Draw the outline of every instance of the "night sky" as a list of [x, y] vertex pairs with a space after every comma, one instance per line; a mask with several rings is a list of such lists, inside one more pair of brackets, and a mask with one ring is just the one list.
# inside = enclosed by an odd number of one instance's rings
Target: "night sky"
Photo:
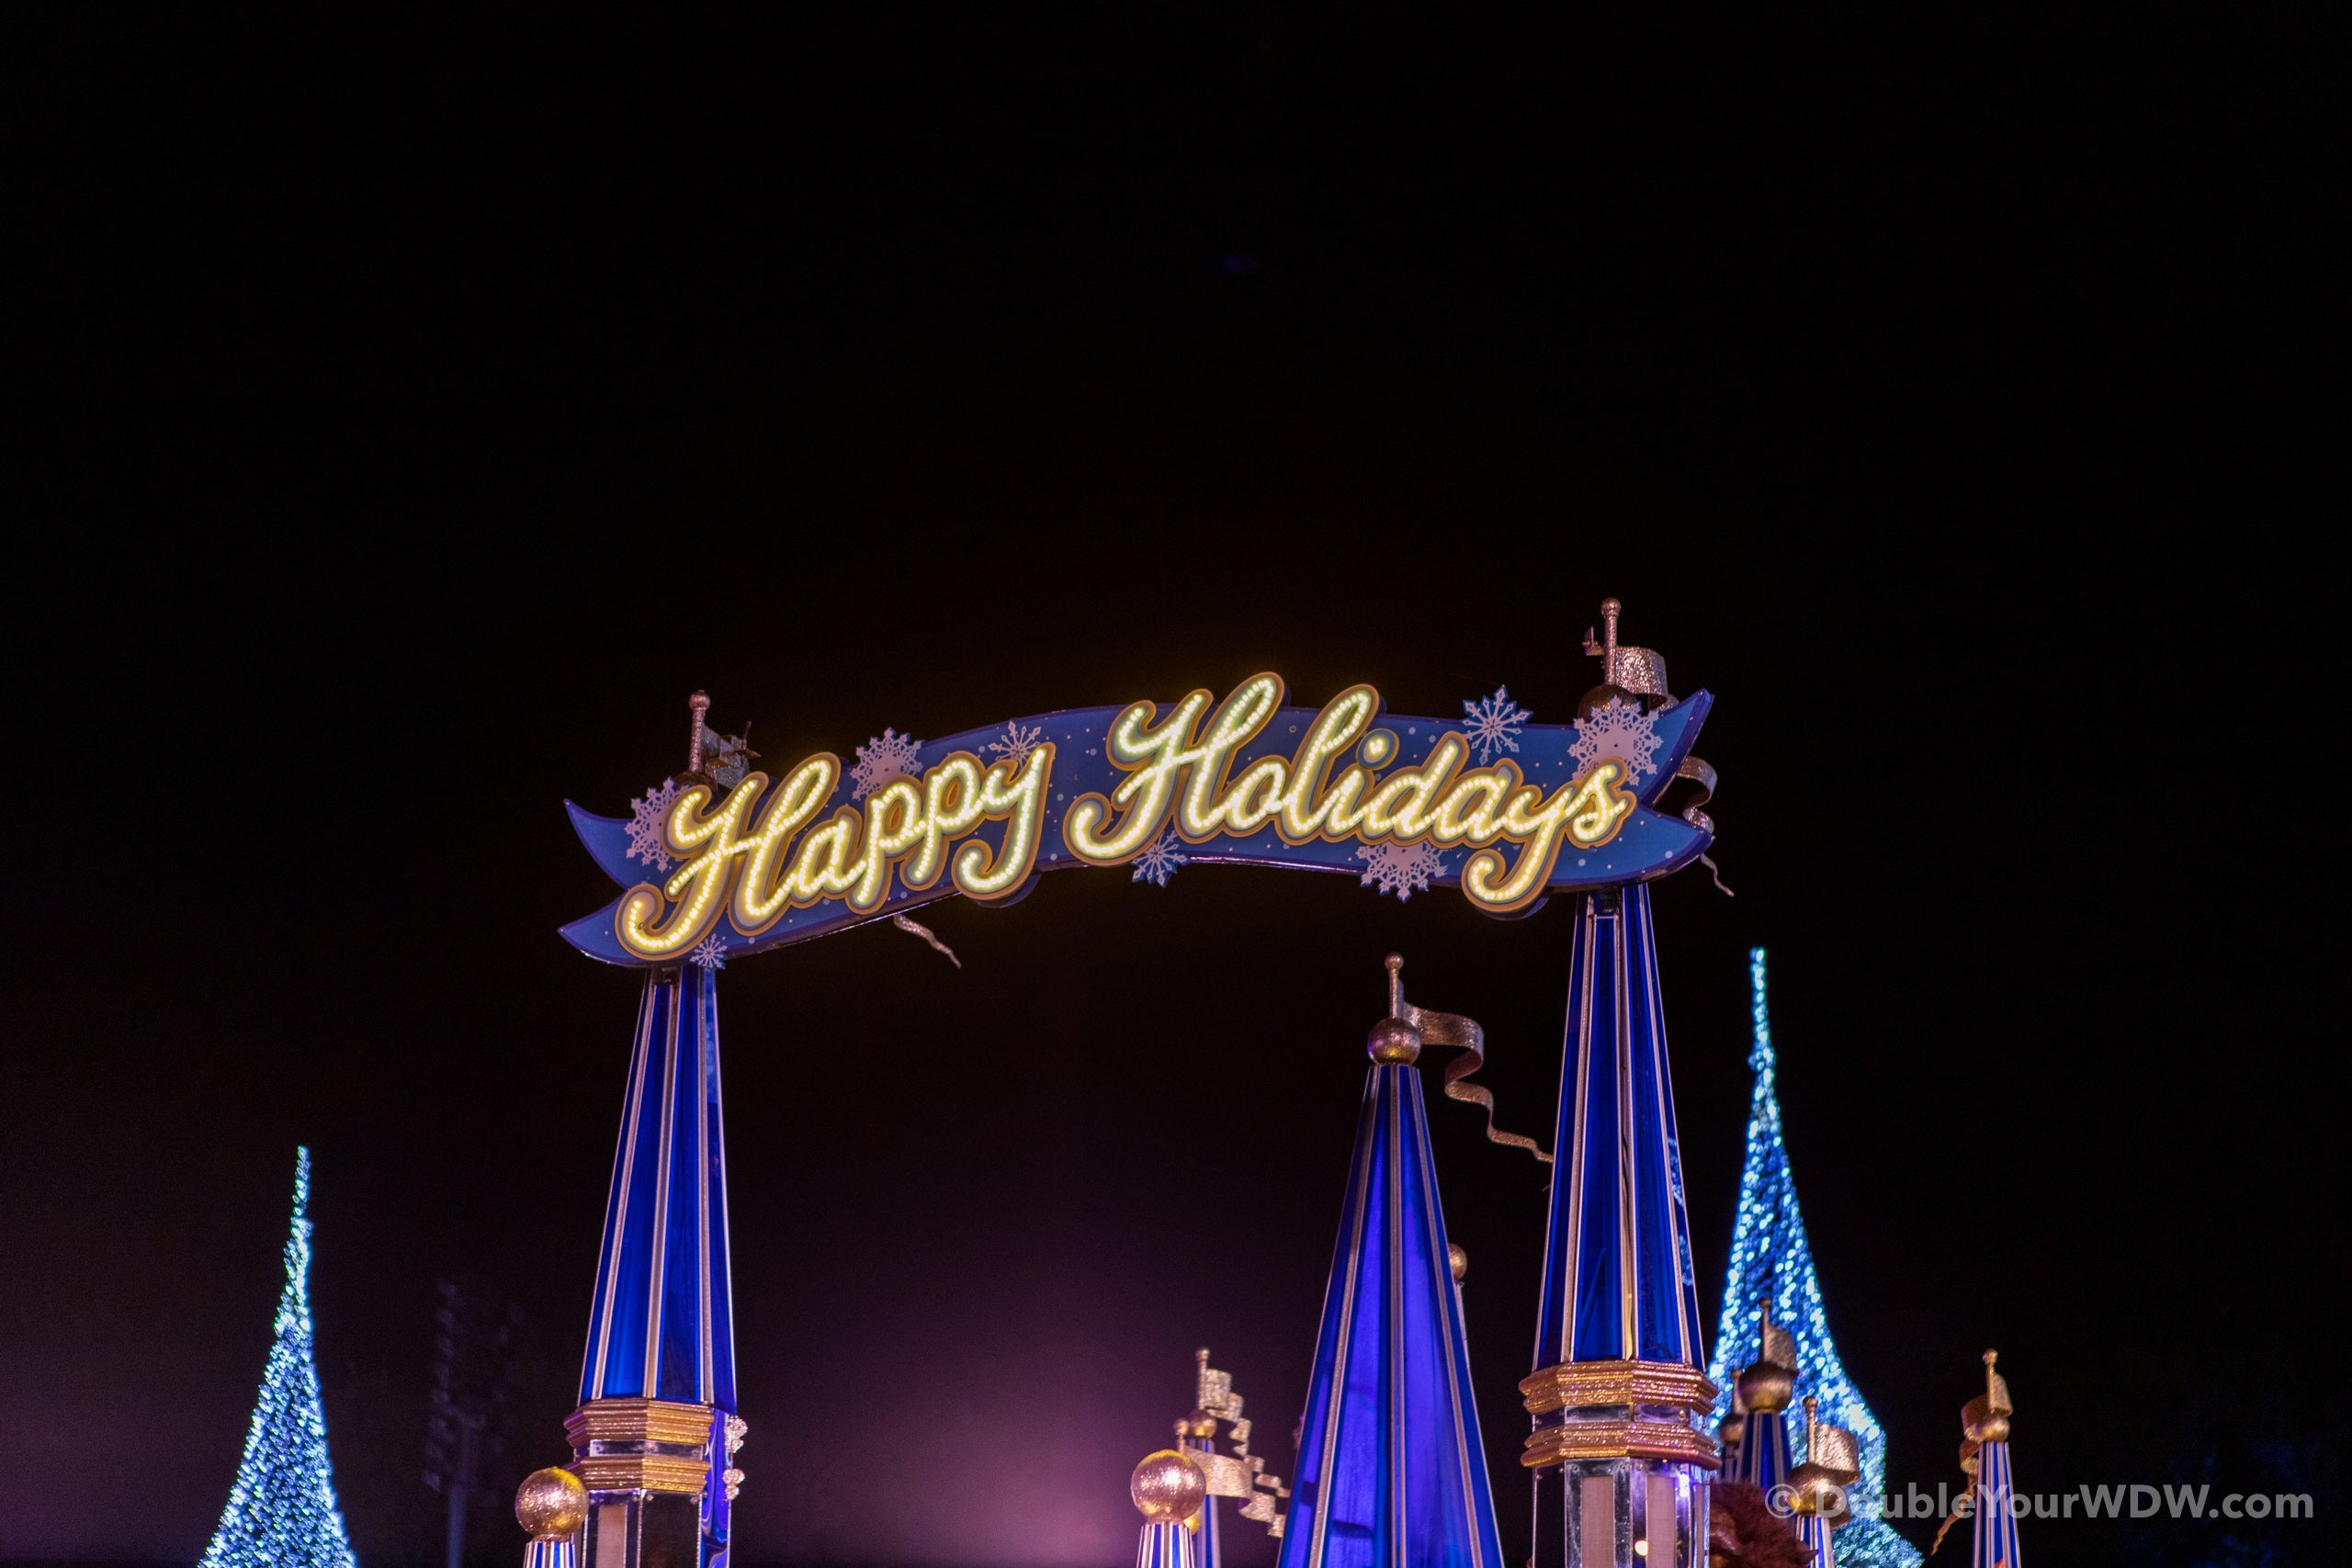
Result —
[[[1698, 871], [1660, 886], [1657, 912], [1691, 1218], [1711, 1325], [1730, 1230], [1748, 1094], [1746, 949], [1770, 950], [1781, 1103], [1834, 1334], [1890, 1436], [1895, 1483], [1957, 1483], [1958, 1412], [1995, 1345], [2019, 1405], [2014, 1462], [2025, 1491], [2137, 1481], [2316, 1494], [2320, 1519], [2266, 1529], [2026, 1524], [2039, 1562], [2337, 1561], [2346, 1256], [2332, 967], [2345, 842], [2327, 771], [2340, 502], [2304, 474], [2327, 400], [2315, 282], [2326, 42], [2316, 21], [2174, 8], [2161, 19], [1760, 20], [1578, 33], [1272, 17], [658, 34], [589, 23], [9, 21], [11, 536], [4, 613], [12, 827], [0, 836], [3, 1557], [193, 1562], [226, 1496], [267, 1348], [296, 1144], [314, 1150], [318, 1344], [338, 1484], [366, 1565], [436, 1563], [442, 1502], [421, 1483], [436, 1279], [469, 1275], [527, 1320], [511, 1480], [562, 1459], [639, 980], [574, 954], [554, 931], [612, 896], [563, 819], [566, 797], [607, 815], [681, 765], [690, 690], [775, 762], [1066, 706], [1175, 698], [1274, 669], [1305, 705], [1370, 680], [1397, 712], [1443, 716], [1498, 685], [1559, 723], [1596, 676], [1579, 641], [1605, 594], [1686, 692], [1707, 688], [1724, 898]], [[1112, 1565], [1133, 1550], [1125, 1472], [1190, 1403], [1193, 1348], [1214, 1347], [1286, 1475], [1386, 952], [1402, 950], [1413, 999], [1482, 1021], [1503, 1125], [1551, 1136], [1569, 911], [1497, 923], [1444, 888], [1399, 905], [1344, 878], [1202, 865], [1158, 890], [1110, 871], [1051, 877], [1014, 910], [932, 907], [961, 969], [884, 925], [760, 956], [722, 976], [748, 1563]], [[1439, 1098], [1430, 1111], [1508, 1554], [1528, 1541], [1521, 1409], [1541, 1260], [1544, 1172]], [[512, 1564], [523, 1541], [501, 1502], [477, 1520], [473, 1560]], [[1239, 1568], [1272, 1561], [1247, 1525], [1227, 1529]]]

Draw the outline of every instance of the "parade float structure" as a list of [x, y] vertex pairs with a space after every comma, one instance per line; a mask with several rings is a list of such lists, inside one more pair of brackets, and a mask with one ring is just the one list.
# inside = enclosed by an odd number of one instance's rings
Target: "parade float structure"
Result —
[[[1343, 873], [1399, 899], [1447, 886], [1496, 918], [1527, 917], [1555, 896], [1574, 899], [1570, 992], [1537, 1368], [1521, 1387], [1536, 1426], [1523, 1461], [1538, 1473], [1538, 1567], [1702, 1568], [1713, 1438], [1693, 1424], [1712, 1404], [1690, 1258], [1647, 884], [1707, 857], [1713, 773], [1691, 751], [1713, 699], [1670, 695], [1657, 654], [1619, 643], [1613, 599], [1586, 645], [1603, 675], [1568, 724], [1539, 724], [1500, 687], [1449, 720], [1390, 714], [1373, 685], [1352, 685], [1318, 707], [1291, 705], [1281, 676], [1261, 672], [1228, 692], [1028, 716], [928, 742], [887, 728], [844, 759], [820, 751], [768, 774], [743, 740], [708, 728], [707, 697], [694, 696], [685, 769], [634, 800], [625, 819], [568, 807], [581, 841], [622, 892], [561, 933], [584, 954], [646, 974], [595, 1279], [578, 1409], [566, 1424], [586, 1498], [582, 1568], [714, 1568], [726, 1558], [743, 1424], [736, 1415], [716, 974], [743, 956], [884, 919], [938, 943], [910, 914], [953, 895], [1001, 907], [1019, 901], [1046, 872], [1112, 866], [1160, 886], [1184, 867], [1221, 863]], [[1415, 1070], [1378, 1032], [1356, 1160], [1365, 1174], [1342, 1228], [1404, 1227], [1410, 1246], [1360, 1248], [1346, 1277], [1413, 1300], [1326, 1324], [1316, 1374], [1330, 1395], [1310, 1412], [1314, 1497], [1303, 1467], [1284, 1563], [1337, 1565], [1329, 1530], [1359, 1459], [1381, 1507], [1403, 1504], [1426, 1473], [1393, 1456], [1454, 1451], [1459, 1506], [1411, 1508], [1384, 1528], [1383, 1564], [1492, 1564], [1493, 1528]], [[1359, 1405], [1333, 1368], [1367, 1368], [1366, 1325], [1425, 1345], [1440, 1382], [1416, 1394], [1396, 1378], [1374, 1405]], [[1532, 1141], [1494, 1132], [1491, 1097], [1465, 1078], [1481, 1058], [1465, 1050], [1447, 1066], [1445, 1093], [1486, 1109], [1489, 1137], [1532, 1149]], [[1149, 1507], [1144, 1549], [1159, 1568], [1193, 1568], [1193, 1537], [1156, 1536]], [[1200, 1456], [1169, 1453], [1198, 1476]]]
[[307, 1213], [311, 1181], [310, 1151], [304, 1146], [298, 1151], [291, 1230], [284, 1250], [285, 1280], [276, 1314], [273, 1343], [235, 1480], [217, 1529], [201, 1560], [200, 1568], [357, 1568], [335, 1495], [316, 1360], [308, 1287], [312, 1226]]
[[[1715, 1411], [1726, 1446], [1724, 1478], [1751, 1482], [1766, 1492], [1787, 1476], [1792, 1464], [1790, 1436], [1799, 1397], [1815, 1399], [1824, 1422], [1856, 1438], [1860, 1492], [1873, 1498], [1885, 1494], [1885, 1436], [1848, 1375], [1828, 1328], [1825, 1303], [1796, 1191], [1777, 1097], [1777, 1060], [1768, 1008], [1766, 950], [1758, 947], [1748, 953], [1752, 1032], [1748, 1066], [1754, 1075], [1746, 1149], [1711, 1378], [1722, 1390]], [[1838, 1553], [1849, 1568], [1919, 1568], [1919, 1551], [1879, 1518], [1864, 1517], [1839, 1533]], [[1769, 1413], [1757, 1410], [1746, 1395], [1751, 1374], [1775, 1402]], [[1758, 1352], [1756, 1364], [1734, 1376], [1739, 1356]], [[1770, 1365], [1783, 1376], [1757, 1371]]]

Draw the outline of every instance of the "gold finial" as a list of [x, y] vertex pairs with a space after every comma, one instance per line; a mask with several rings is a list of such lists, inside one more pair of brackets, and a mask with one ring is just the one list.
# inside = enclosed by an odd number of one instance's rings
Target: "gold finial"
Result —
[[1974, 1443], [2003, 1442], [2008, 1439], [2014, 1412], [2006, 1381], [1995, 1371], [1998, 1352], [1988, 1349], [1982, 1358], [1985, 1368], [1986, 1393], [1968, 1402], [1962, 1414], [1965, 1437]]
[[1737, 1445], [1744, 1440], [1747, 1413], [1735, 1385], [1730, 1409], [1718, 1427], [1718, 1438], [1725, 1450]]
[[1775, 1415], [1787, 1409], [1793, 1395], [1795, 1375], [1793, 1337], [1772, 1323], [1770, 1296], [1761, 1298], [1759, 1358], [1738, 1374], [1736, 1392], [1749, 1412]]
[[1806, 1460], [1789, 1472], [1788, 1483], [1796, 1495], [1792, 1505], [1797, 1513], [1826, 1517], [1836, 1526], [1851, 1515], [1846, 1490], [1859, 1476], [1859, 1457], [1851, 1432], [1819, 1421], [1815, 1396], [1806, 1396], [1804, 1401], [1805, 1417]]
[[1210, 1439], [1216, 1437], [1216, 1420], [1206, 1411], [1195, 1408], [1175, 1423], [1175, 1434], [1179, 1438]]
[[1182, 1523], [1197, 1512], [1206, 1493], [1206, 1481], [1201, 1469], [1189, 1456], [1173, 1450], [1159, 1450], [1147, 1456], [1136, 1467], [1131, 1478], [1131, 1498], [1148, 1523]]
[[535, 1472], [523, 1482], [516, 1494], [515, 1513], [518, 1523], [536, 1540], [563, 1540], [574, 1536], [585, 1524], [589, 1500], [582, 1483], [568, 1470], [551, 1467]]
[[1603, 637], [1598, 641], [1589, 626], [1584, 642], [1584, 652], [1603, 660], [1600, 684], [1586, 694], [1579, 705], [1579, 716], [1587, 716], [1613, 696], [1623, 698], [1657, 697], [1671, 703], [1664, 659], [1654, 649], [1619, 642], [1619, 619], [1623, 607], [1619, 601], [1611, 597], [1601, 602]]
[[1389, 1015], [1374, 1023], [1367, 1038], [1367, 1050], [1373, 1060], [1381, 1065], [1409, 1064], [1417, 1061], [1422, 1043], [1421, 1032], [1406, 1019], [1401, 980], [1402, 955], [1392, 952], [1384, 961], [1388, 973]]
[[1469, 1263], [1467, 1252], [1457, 1244], [1449, 1243], [1448, 1251], [1449, 1270], [1454, 1282], [1459, 1285], [1465, 1280]]
[[710, 705], [710, 700], [706, 692], [697, 689], [689, 698], [689, 705], [692, 717], [688, 762], [686, 772], [690, 773], [698, 773], [702, 765], [702, 756], [705, 733], [705, 716]]

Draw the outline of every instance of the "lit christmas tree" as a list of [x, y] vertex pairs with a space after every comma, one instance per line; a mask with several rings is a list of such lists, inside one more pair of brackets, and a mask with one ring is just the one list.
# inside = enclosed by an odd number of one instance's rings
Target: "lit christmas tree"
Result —
[[[1766, 1002], [1765, 952], [1759, 948], [1750, 951], [1754, 1043], [1748, 1063], [1756, 1073], [1740, 1194], [1711, 1381], [1724, 1391], [1714, 1411], [1718, 1421], [1728, 1412], [1729, 1390], [1759, 1340], [1760, 1303], [1771, 1298], [1773, 1322], [1791, 1332], [1796, 1344], [1796, 1395], [1815, 1397], [1821, 1420], [1850, 1431], [1859, 1441], [1860, 1478], [1855, 1488], [1856, 1519], [1838, 1534], [1837, 1559], [1850, 1568], [1917, 1568], [1922, 1560], [1918, 1551], [1865, 1509], [1885, 1495], [1885, 1436], [1843, 1370], [1829, 1332], [1790, 1168], [1774, 1087], [1775, 1065]], [[1792, 1448], [1803, 1434], [1792, 1429]]]
[[287, 1278], [275, 1321], [275, 1338], [238, 1472], [218, 1529], [202, 1560], [201, 1568], [357, 1568], [334, 1491], [307, 1292], [311, 1225], [307, 1217], [311, 1164], [307, 1148], [299, 1149], [292, 1230], [285, 1249]]

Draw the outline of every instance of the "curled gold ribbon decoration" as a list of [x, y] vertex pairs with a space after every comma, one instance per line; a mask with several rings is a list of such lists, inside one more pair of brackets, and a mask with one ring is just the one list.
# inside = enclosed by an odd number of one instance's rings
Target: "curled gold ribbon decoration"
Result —
[[1500, 1131], [1495, 1124], [1495, 1100], [1487, 1087], [1464, 1081], [1485, 1065], [1483, 1029], [1474, 1021], [1463, 1016], [1421, 1009], [1407, 1003], [1403, 1015], [1420, 1033], [1425, 1044], [1455, 1047], [1462, 1053], [1447, 1064], [1442, 1077], [1443, 1091], [1449, 1099], [1479, 1106], [1485, 1113], [1487, 1136], [1491, 1143], [1527, 1150], [1540, 1162], [1552, 1163], [1552, 1157], [1532, 1137]]
[[1287, 1513], [1277, 1506], [1292, 1495], [1279, 1477], [1264, 1471], [1264, 1458], [1250, 1453], [1250, 1420], [1242, 1416], [1243, 1399], [1232, 1391], [1230, 1373], [1208, 1367], [1208, 1349], [1196, 1350], [1196, 1410], [1228, 1425], [1231, 1456], [1216, 1453], [1213, 1436], [1206, 1450], [1191, 1450], [1191, 1457], [1202, 1466], [1211, 1496], [1225, 1496], [1239, 1501], [1238, 1517], [1267, 1526], [1269, 1535], [1279, 1540], [1283, 1534]]
[[931, 929], [903, 914], [891, 916], [891, 923], [899, 930], [920, 938], [934, 950], [946, 957], [956, 968], [961, 969], [960, 960], [949, 946], [940, 940]]
[[[1712, 836], [1714, 830], [1712, 819], [1702, 808], [1716, 790], [1719, 781], [1715, 769], [1696, 755], [1687, 755], [1677, 767], [1675, 777], [1692, 780], [1698, 786], [1697, 792], [1686, 804], [1679, 814], [1690, 825]], [[1719, 868], [1708, 854], [1702, 853], [1698, 859], [1709, 871], [1716, 887], [1729, 897], [1736, 896], [1722, 881]]]
[[1525, 1149], [1543, 1164], [1554, 1161], [1532, 1137], [1502, 1132], [1495, 1126], [1495, 1098], [1487, 1087], [1463, 1081], [1482, 1068], [1486, 1058], [1483, 1029], [1476, 1021], [1464, 1016], [1419, 1008], [1404, 999], [1401, 983], [1402, 956], [1392, 953], [1385, 962], [1390, 973], [1391, 1015], [1411, 1024], [1425, 1044], [1451, 1048], [1462, 1053], [1447, 1065], [1442, 1077], [1443, 1091], [1449, 1100], [1477, 1105], [1485, 1111], [1487, 1140], [1498, 1145]]

